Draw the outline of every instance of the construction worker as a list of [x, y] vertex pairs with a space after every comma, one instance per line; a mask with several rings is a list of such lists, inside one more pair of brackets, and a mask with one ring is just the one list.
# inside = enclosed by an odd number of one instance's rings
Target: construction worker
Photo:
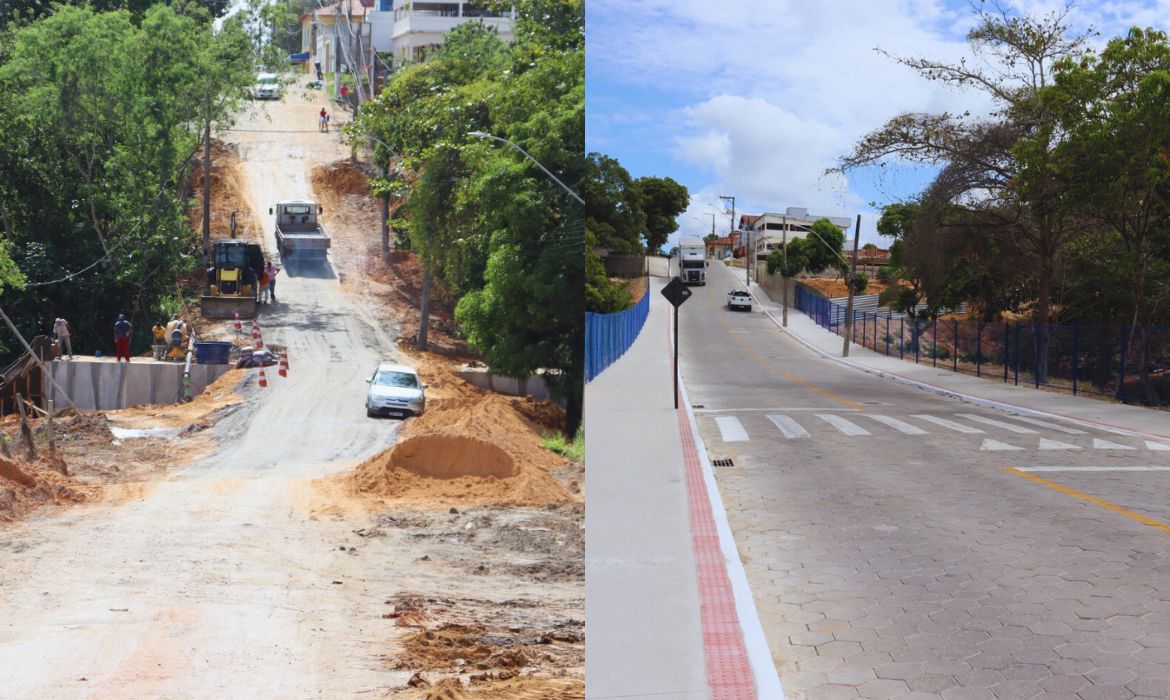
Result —
[[114, 326], [114, 336], [116, 355], [116, 363], [124, 357], [128, 364], [130, 361], [130, 342], [132, 331], [132, 325], [126, 318], [124, 314], [119, 314], [118, 319]]
[[153, 338], [152, 343], [153, 356], [154, 360], [159, 361], [163, 360], [166, 352], [166, 330], [161, 320], [152, 327], [152, 334]]
[[270, 279], [268, 275], [268, 268], [266, 267], [260, 269], [259, 276], [259, 303], [265, 303], [268, 301], [270, 290]]
[[276, 302], [275, 293], [275, 279], [281, 268], [268, 261], [265, 270], [268, 281], [268, 294], [270, 302]]
[[178, 314], [174, 314], [171, 321], [167, 325], [165, 329], [165, 335], [169, 342], [167, 349], [167, 356], [181, 355], [182, 351], [182, 343], [184, 332], [184, 323]]
[[74, 359], [74, 355], [71, 347], [70, 328], [68, 322], [63, 318], [56, 318], [53, 328], [53, 333], [58, 342], [58, 349], [60, 356], [64, 357], [67, 352], [70, 359]]

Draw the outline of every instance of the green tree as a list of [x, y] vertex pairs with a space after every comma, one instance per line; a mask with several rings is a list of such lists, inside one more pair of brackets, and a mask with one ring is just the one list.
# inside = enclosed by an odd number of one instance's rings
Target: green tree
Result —
[[[952, 64], [921, 58], [897, 59], [928, 79], [950, 86], [981, 91], [996, 107], [990, 119], [973, 120], [967, 115], [912, 113], [898, 115], [864, 138], [839, 162], [841, 172], [892, 161], [907, 161], [940, 169], [925, 198], [938, 202], [932, 205], [940, 215], [951, 216], [948, 206], [958, 206], [973, 213], [968, 221], [981, 223], [984, 235], [1001, 239], [993, 248], [1034, 269], [1028, 290], [1035, 300], [1040, 380], [1046, 378], [1047, 331], [1060, 261], [1068, 243], [1079, 234], [1066, 189], [1055, 176], [1052, 157], [1059, 136], [1052, 113], [1039, 98], [1040, 90], [1051, 82], [1053, 65], [1062, 59], [1083, 54], [1085, 36], [1070, 36], [1065, 20], [1067, 9], [1041, 17], [1019, 16], [980, 8], [976, 26], [968, 33], [968, 43], [984, 60]], [[922, 239], [921, 245], [945, 246]]]
[[642, 251], [642, 234], [647, 229], [645, 212], [641, 206], [641, 198], [628, 171], [614, 158], [598, 153], [590, 153], [585, 160], [585, 176], [581, 184], [588, 228], [597, 239], [599, 246], [621, 253], [633, 253]]
[[658, 254], [670, 235], [678, 229], [677, 217], [685, 211], [690, 201], [690, 196], [686, 187], [669, 177], [656, 177], [648, 176], [639, 178], [632, 183], [638, 204], [645, 217], [644, 234], [647, 253]]
[[189, 230], [184, 189], [204, 118], [227, 120], [240, 101], [241, 87], [249, 82], [251, 69], [242, 35], [230, 27], [214, 34], [207, 12], [195, 4], [156, 5], [137, 17], [127, 11], [97, 12], [87, 7], [62, 6], [50, 15], [14, 30], [0, 72], [0, 90], [11, 97], [0, 105], [0, 213], [14, 260], [29, 280], [26, 290], [6, 289], [4, 300], [23, 327], [44, 328], [56, 310], [68, 309], [75, 319], [80, 347], [104, 346], [107, 327], [117, 313], [156, 314], [174, 296], [174, 279], [195, 266], [199, 239]]

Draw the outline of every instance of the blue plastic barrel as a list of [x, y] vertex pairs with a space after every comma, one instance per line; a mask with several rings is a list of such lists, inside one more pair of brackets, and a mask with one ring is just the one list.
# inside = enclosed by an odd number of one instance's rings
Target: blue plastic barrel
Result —
[[200, 364], [228, 364], [232, 346], [232, 342], [214, 341], [205, 341], [203, 342], [196, 342], [194, 346], [196, 362]]

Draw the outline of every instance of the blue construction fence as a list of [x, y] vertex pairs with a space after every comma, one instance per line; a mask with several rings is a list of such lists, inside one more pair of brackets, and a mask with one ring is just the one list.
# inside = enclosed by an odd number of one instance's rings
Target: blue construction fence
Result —
[[644, 324], [649, 312], [650, 296], [648, 291], [634, 306], [619, 312], [604, 314], [586, 312], [585, 328], [586, 352], [586, 382], [591, 381], [625, 353], [637, 337]]
[[[855, 311], [850, 333], [852, 342], [879, 353], [956, 372], [1009, 383], [1098, 396], [1154, 406], [1170, 406], [1170, 327], [1090, 324], [1038, 324], [949, 319], [914, 319], [883, 311]], [[821, 326], [842, 337], [846, 332], [844, 303], [829, 299], [797, 284], [795, 306]]]

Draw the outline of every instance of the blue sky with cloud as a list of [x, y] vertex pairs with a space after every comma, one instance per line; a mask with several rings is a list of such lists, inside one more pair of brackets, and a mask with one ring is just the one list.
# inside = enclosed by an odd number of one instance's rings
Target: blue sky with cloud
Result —
[[[680, 218], [680, 235], [710, 232], [711, 218], [706, 212], [724, 212], [718, 194], [736, 195], [739, 212], [783, 211], [788, 206], [807, 207], [813, 214], [863, 216], [862, 239], [882, 243], [873, 230], [876, 217], [872, 207], [914, 194], [929, 180], [930, 173], [920, 168], [896, 167], [844, 177], [824, 174], [856, 141], [898, 113], [909, 111], [986, 112], [990, 106], [980, 95], [955, 91], [932, 84], [885, 55], [973, 61], [965, 36], [977, 18], [967, 0], [725, 0], [587, 0], [587, 149], [617, 157], [633, 176], [670, 176], [689, 187], [692, 205]], [[1167, 28], [1170, 23], [1170, 0], [1110, 0], [1080, 3], [1067, 18], [1074, 29], [1097, 28], [1101, 43], [1135, 25]], [[1050, 0], [1027, 0], [1011, 5], [1021, 11], [1042, 14], [1065, 6]], [[720, 214], [718, 224], [725, 233], [729, 217]]]

